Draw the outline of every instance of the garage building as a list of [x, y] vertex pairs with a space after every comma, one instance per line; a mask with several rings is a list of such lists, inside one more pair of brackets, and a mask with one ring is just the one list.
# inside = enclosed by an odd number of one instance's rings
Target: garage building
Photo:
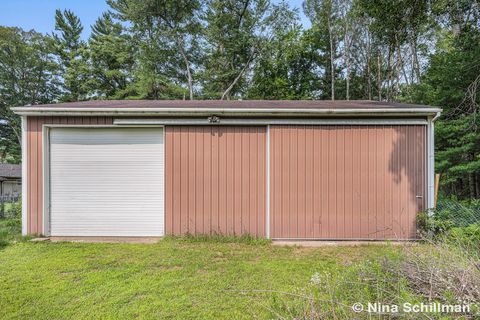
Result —
[[202, 234], [250, 235], [275, 239], [359, 240], [416, 239], [416, 214], [433, 206], [433, 177], [434, 173], [433, 124], [442, 109], [429, 106], [367, 101], [133, 101], [91, 101], [17, 107], [12, 110], [22, 116], [23, 161], [22, 208], [22, 234], [38, 234], [57, 237], [160, 237], [166, 235]]

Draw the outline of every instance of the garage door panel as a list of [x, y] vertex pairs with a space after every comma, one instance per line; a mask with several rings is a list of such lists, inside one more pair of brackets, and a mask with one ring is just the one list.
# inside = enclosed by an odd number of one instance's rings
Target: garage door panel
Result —
[[423, 210], [425, 202], [423, 198], [425, 191], [425, 126], [383, 126], [271, 126], [270, 132], [271, 176], [271, 229], [273, 238], [357, 239], [403, 239], [416, 237], [415, 217], [417, 212]]
[[83, 128], [52, 128], [50, 134], [50, 188], [51, 200], [50, 228], [52, 236], [163, 236], [164, 209], [163, 180], [163, 130], [158, 128], [87, 129]]

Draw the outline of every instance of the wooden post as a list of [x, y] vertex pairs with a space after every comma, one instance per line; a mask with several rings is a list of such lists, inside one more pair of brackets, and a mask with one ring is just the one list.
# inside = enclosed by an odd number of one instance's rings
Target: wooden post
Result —
[[438, 174], [435, 174], [434, 192], [434, 207], [435, 209], [437, 205], [438, 195], [439, 186], [440, 174], [437, 173]]

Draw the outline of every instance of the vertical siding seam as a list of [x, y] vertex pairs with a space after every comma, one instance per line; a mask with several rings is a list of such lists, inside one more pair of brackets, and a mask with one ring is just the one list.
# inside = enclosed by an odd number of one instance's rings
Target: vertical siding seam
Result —
[[238, 156], [239, 160], [239, 173], [240, 171], [239, 180], [238, 190], [239, 196], [239, 213], [238, 217], [240, 222], [238, 227], [239, 231], [239, 235], [241, 235], [243, 231], [243, 214], [244, 210], [243, 199], [243, 181], [244, 177], [243, 164], [243, 156], [244, 150], [243, 145], [244, 143], [243, 128], [239, 128], [239, 135], [240, 143], [239, 141], [240, 148]]
[[351, 193], [352, 191], [351, 199], [352, 203], [350, 205], [350, 214], [352, 221], [351, 220], [351, 225], [350, 232], [353, 239], [355, 233], [354, 230], [353, 218], [354, 216], [354, 209], [355, 197], [354, 178], [355, 162], [354, 158], [355, 154], [354, 149], [354, 141], [355, 131], [356, 131], [352, 125], [351, 139], [352, 137], [351, 148], [351, 163], [352, 167], [351, 186], [352, 184]]
[[311, 224], [312, 222], [311, 233], [312, 237], [316, 238], [316, 231], [315, 233], [316, 227], [315, 228], [316, 208], [316, 200], [315, 202], [316, 194], [315, 182], [316, 174], [315, 165], [318, 159], [315, 158], [316, 152], [316, 133], [315, 126], [311, 126], [312, 135], [312, 154], [313, 152], [312, 159], [312, 186], [311, 193], [312, 191], [311, 203], [312, 201], [311, 208], [312, 212], [311, 213], [312, 219]]
[[[388, 177], [386, 173], [383, 178], [384, 178], [384, 196], [382, 201], [383, 205], [383, 211], [384, 225], [383, 223], [384, 232], [383, 237], [385, 238], [388, 234], [387, 225], [388, 227], [387, 218], [387, 211], [389, 215], [389, 210], [387, 210], [387, 204], [390, 200], [390, 198], [387, 193], [388, 187]], [[387, 145], [386, 141], [387, 142], [386, 136], [388, 128], [388, 127], [384, 125], [382, 126], [383, 136], [383, 149], [384, 155], [385, 157], [383, 162], [384, 170], [388, 173]]]
[[296, 168], [295, 185], [295, 189], [297, 193], [295, 197], [295, 203], [294, 207], [296, 212], [295, 211], [296, 223], [296, 235], [298, 238], [299, 232], [299, 213], [298, 215], [299, 203], [298, 191], [299, 185], [299, 162], [300, 162], [298, 149], [299, 139], [299, 129], [297, 125], [295, 128], [295, 138], [296, 142], [294, 148], [295, 146], [295, 154], [294, 152], [295, 158]]
[[[221, 212], [220, 199], [220, 173], [221, 175], [220, 168], [220, 163], [221, 159], [220, 156], [220, 152], [221, 140], [220, 140], [223, 128], [224, 127], [218, 127], [217, 132], [218, 133], [217, 138], [217, 166], [216, 170], [217, 174], [217, 227], [221, 232], [221, 228], [222, 230], [220, 215], [221, 217], [220, 210]], [[224, 190], [222, 190], [223, 194]]]
[[225, 163], [225, 170], [224, 174], [225, 180], [225, 208], [224, 206], [225, 213], [224, 211], [225, 217], [225, 230], [227, 234], [229, 233], [228, 228], [229, 223], [228, 208], [228, 181], [227, 177], [228, 167], [228, 128], [226, 128], [224, 133], [225, 137], [224, 136], [225, 142], [225, 155], [224, 159]]
[[[334, 173], [335, 173], [334, 177], [335, 191], [337, 195], [338, 193], [338, 173], [337, 160], [338, 158], [336, 157], [333, 164], [334, 166]], [[337, 202], [338, 198], [336, 196], [333, 202], [333, 204], [335, 209], [333, 210], [335, 215], [334, 219], [335, 231], [338, 230], [338, 207]], [[335, 124], [334, 129], [335, 129], [334, 134], [335, 141], [334, 146], [335, 149], [337, 149], [338, 137], [338, 126], [336, 125]]]
[[272, 232], [275, 228], [274, 221], [271, 220], [271, 210], [272, 200], [270, 192], [271, 192], [271, 180], [274, 173], [272, 175], [272, 166], [276, 172], [277, 164], [275, 157], [273, 159], [274, 162], [272, 162], [271, 157], [272, 150], [271, 145], [271, 129], [270, 125], [267, 125], [266, 130], [266, 137], [265, 141], [266, 149], [267, 154], [266, 155], [267, 160], [265, 167], [265, 177], [267, 185], [266, 188], [266, 203], [265, 203], [267, 211], [268, 216], [266, 230], [269, 239], [272, 237]]
[[198, 171], [197, 173], [198, 161], [198, 156], [197, 147], [198, 141], [197, 127], [194, 127], [194, 141], [193, 146], [194, 144], [193, 166], [194, 170], [193, 177], [193, 185], [194, 191], [192, 196], [194, 197], [194, 202], [193, 200], [194, 205], [193, 216], [192, 218], [194, 222], [194, 226], [193, 230], [196, 235], [198, 231], [197, 220], [198, 208], [197, 203], [198, 205], [197, 196], [198, 191], [197, 188], [197, 179]]
[[[304, 221], [308, 220], [307, 219], [307, 197], [306, 195], [308, 191], [307, 190], [307, 181], [306, 177], [307, 173], [307, 158], [306, 149], [302, 151], [305, 152], [304, 161], [304, 170], [305, 174], [304, 181], [304, 193], [305, 191], [304, 200]], [[308, 148], [307, 143], [307, 131], [308, 129], [306, 125], [304, 127], [304, 148], [307, 148]], [[304, 235], [306, 238], [307, 232], [307, 227], [306, 223], [303, 224], [304, 230]]]
[[[182, 127], [179, 127], [179, 157], [180, 165], [179, 176], [180, 174], [179, 181], [179, 189], [181, 194], [182, 192], [182, 177], [184, 173], [182, 172], [184, 168], [182, 167], [181, 162], [182, 156], [184, 152], [183, 153], [182, 142], [182, 135], [183, 131]], [[181, 234], [183, 230], [182, 225], [183, 224], [182, 219], [182, 207], [184, 206], [183, 202], [184, 202], [182, 195], [180, 195], [179, 208], [179, 228], [180, 234]]]

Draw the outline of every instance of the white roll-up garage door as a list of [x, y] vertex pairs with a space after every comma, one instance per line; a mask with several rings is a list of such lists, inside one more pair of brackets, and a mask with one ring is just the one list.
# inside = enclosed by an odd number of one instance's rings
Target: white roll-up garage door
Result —
[[162, 236], [164, 232], [164, 161], [163, 128], [51, 128], [50, 133], [50, 232], [51, 236]]

